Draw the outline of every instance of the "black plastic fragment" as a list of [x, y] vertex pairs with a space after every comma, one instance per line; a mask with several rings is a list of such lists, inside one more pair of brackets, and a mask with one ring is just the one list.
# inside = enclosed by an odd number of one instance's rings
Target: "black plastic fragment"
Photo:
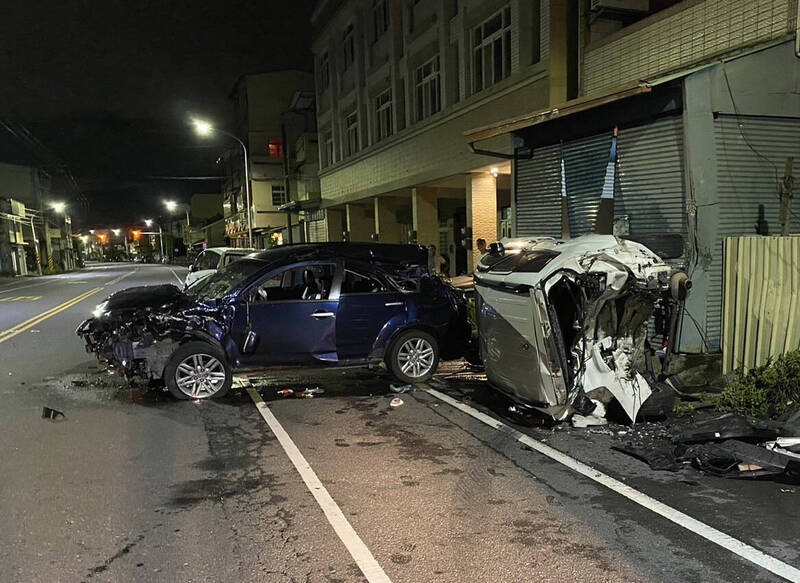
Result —
[[59, 417], [66, 418], [63, 412], [45, 406], [42, 409], [42, 418], [45, 419], [55, 420]]
[[637, 447], [632, 444], [613, 445], [611, 449], [627, 454], [644, 462], [653, 470], [672, 471], [677, 471], [681, 469], [682, 465], [676, 458], [674, 447], [664, 445], [651, 448], [643, 447]]

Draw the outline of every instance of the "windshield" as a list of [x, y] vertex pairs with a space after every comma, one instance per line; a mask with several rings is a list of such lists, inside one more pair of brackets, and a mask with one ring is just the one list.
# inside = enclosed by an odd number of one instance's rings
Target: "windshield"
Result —
[[265, 264], [261, 261], [249, 259], [242, 259], [223, 267], [211, 275], [186, 288], [185, 293], [191, 297], [207, 299], [221, 299], [238, 287], [263, 268]]

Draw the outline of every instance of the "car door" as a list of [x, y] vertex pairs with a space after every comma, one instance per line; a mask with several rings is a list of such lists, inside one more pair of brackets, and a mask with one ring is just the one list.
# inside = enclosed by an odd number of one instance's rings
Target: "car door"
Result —
[[335, 262], [322, 261], [296, 264], [279, 269], [267, 275], [265, 279], [255, 285], [249, 294], [250, 300], [244, 309], [248, 312], [244, 319], [238, 319], [247, 329], [234, 334], [234, 338], [246, 338], [247, 332], [252, 331], [256, 338], [252, 350], [241, 357], [242, 366], [263, 366], [279, 364], [298, 364], [336, 361], [336, 321], [339, 298], [339, 271]]
[[381, 344], [388, 336], [388, 328], [403, 325], [406, 315], [405, 294], [395, 288], [383, 276], [371, 271], [369, 267], [351, 263], [346, 263], [341, 288], [336, 326], [337, 350], [340, 359], [362, 358], [369, 357], [374, 348], [382, 348]]

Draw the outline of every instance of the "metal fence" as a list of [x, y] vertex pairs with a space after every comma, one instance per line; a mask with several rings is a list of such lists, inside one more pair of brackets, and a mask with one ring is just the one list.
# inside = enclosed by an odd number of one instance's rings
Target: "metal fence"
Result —
[[722, 315], [723, 374], [739, 369], [748, 370], [762, 365], [780, 354], [800, 348], [800, 236], [743, 236], [726, 238]]

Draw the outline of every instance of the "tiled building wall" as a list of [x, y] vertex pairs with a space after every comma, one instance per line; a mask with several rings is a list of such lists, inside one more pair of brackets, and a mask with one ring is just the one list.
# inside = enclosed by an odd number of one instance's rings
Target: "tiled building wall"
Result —
[[582, 92], [587, 95], [632, 81], [649, 79], [686, 68], [718, 55], [730, 52], [736, 49], [782, 37], [792, 30], [796, 2], [792, 0], [687, 0], [617, 32], [599, 42], [594, 46], [590, 45], [584, 55]]

